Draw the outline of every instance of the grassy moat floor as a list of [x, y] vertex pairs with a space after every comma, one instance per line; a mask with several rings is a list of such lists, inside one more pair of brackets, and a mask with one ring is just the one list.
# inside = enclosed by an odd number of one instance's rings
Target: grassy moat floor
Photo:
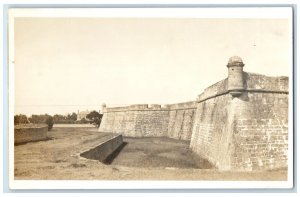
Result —
[[111, 161], [110, 165], [103, 164], [99, 161], [86, 159], [79, 156], [80, 153], [110, 138], [115, 134], [97, 132], [97, 128], [70, 128], [66, 127], [62, 128], [54, 128], [47, 133], [49, 139], [45, 141], [33, 142], [15, 146], [14, 154], [14, 172], [16, 180], [85, 180], [269, 180], [287, 180], [287, 169], [268, 171], [240, 172], [222, 172], [215, 169], [205, 160], [200, 158], [190, 150], [188, 142], [166, 138], [135, 138], [123, 137], [124, 145], [122, 149], [115, 159]]

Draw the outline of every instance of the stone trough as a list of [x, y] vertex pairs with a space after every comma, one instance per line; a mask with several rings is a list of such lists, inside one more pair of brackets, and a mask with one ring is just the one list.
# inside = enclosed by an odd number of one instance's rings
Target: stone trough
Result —
[[123, 144], [123, 139], [122, 135], [117, 135], [104, 142], [103, 142], [96, 146], [81, 153], [80, 152], [80, 156], [85, 158], [87, 159], [98, 160], [102, 162], [104, 162]]

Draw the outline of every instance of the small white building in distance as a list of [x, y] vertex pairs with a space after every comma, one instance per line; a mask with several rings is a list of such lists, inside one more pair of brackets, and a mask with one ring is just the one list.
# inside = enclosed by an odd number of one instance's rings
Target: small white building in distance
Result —
[[78, 109], [77, 116], [77, 121], [78, 121], [82, 119], [87, 119], [86, 116], [91, 112], [89, 111], [88, 110], [79, 112], [79, 111]]

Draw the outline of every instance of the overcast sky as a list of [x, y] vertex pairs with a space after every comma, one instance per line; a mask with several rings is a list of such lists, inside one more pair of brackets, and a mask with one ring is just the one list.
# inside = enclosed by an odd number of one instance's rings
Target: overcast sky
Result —
[[245, 64], [244, 71], [253, 72], [273, 76], [288, 76], [289, 72], [291, 56], [291, 34], [288, 30], [288, 21], [283, 19], [158, 19], [138, 19], [56, 18], [15, 18], [15, 114], [64, 114], [88, 109], [100, 110], [102, 102], [112, 106], [136, 104], [164, 104], [189, 101], [193, 100], [207, 87], [227, 77], [227, 69], [226, 65], [229, 58], [234, 55], [240, 56]]

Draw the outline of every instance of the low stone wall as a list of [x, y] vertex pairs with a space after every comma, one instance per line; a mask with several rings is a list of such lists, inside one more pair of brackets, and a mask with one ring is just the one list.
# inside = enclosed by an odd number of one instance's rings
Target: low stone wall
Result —
[[85, 151], [80, 154], [80, 156], [85, 158], [90, 159], [96, 160], [103, 161], [110, 155], [115, 151], [121, 146], [123, 142], [123, 138], [122, 135], [118, 135], [102, 143], [91, 149]]
[[43, 140], [47, 139], [48, 126], [46, 125], [44, 126], [25, 127], [15, 127], [14, 130], [14, 143], [17, 144], [25, 143], [30, 142], [36, 141]]

